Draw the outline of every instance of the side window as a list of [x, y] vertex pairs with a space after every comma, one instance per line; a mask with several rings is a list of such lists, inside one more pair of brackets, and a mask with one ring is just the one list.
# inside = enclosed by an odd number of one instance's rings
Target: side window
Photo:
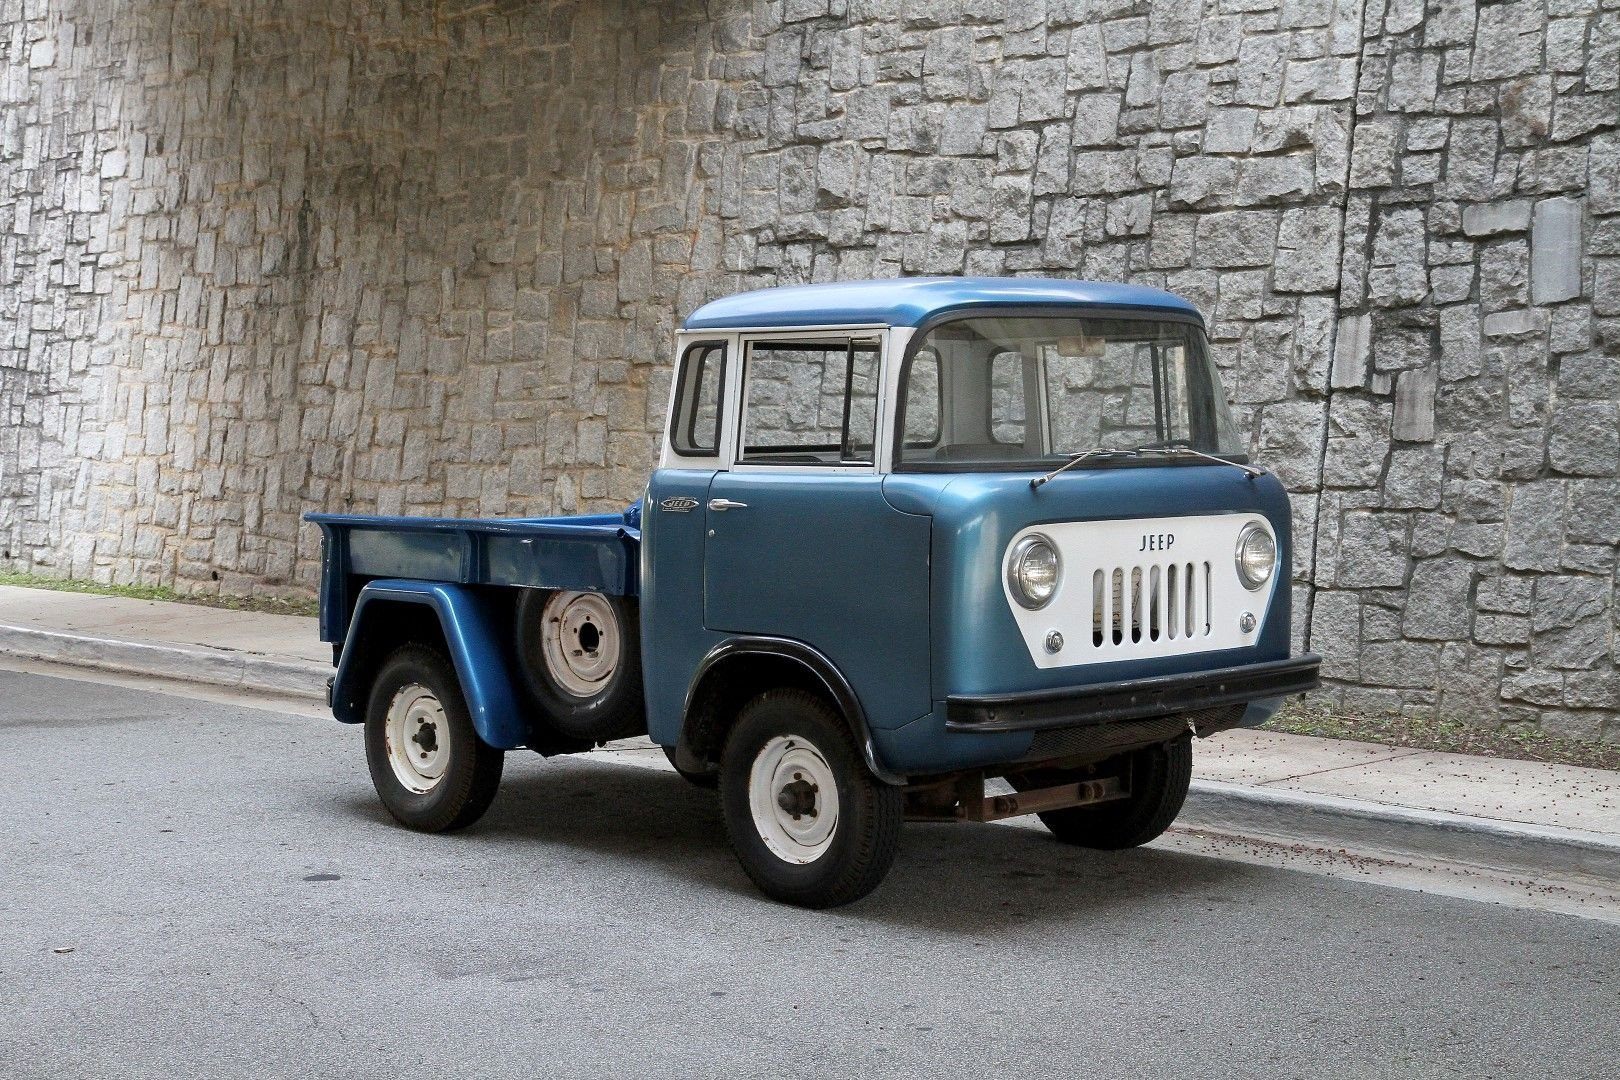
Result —
[[990, 363], [990, 433], [993, 440], [998, 443], [1023, 446], [1026, 436], [1024, 361], [1020, 352], [1002, 351], [992, 357]]
[[938, 352], [931, 348], [924, 348], [915, 353], [909, 363], [906, 385], [904, 447], [911, 449], [928, 449], [938, 445], [941, 433], [941, 416], [943, 401]]
[[837, 339], [804, 341], [760, 340], [748, 344], [744, 375], [741, 461], [748, 464], [785, 464], [854, 465], [872, 463], [876, 424], [879, 344], [876, 340]]
[[718, 453], [720, 420], [722, 414], [725, 361], [725, 345], [716, 341], [692, 344], [684, 354], [677, 377], [679, 387], [671, 432], [672, 445], [677, 454], [684, 456], [713, 456]]

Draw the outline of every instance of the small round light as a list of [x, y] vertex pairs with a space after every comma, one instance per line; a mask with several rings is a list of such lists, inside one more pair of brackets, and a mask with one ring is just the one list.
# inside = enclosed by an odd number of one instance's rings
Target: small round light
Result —
[[1056, 591], [1061, 567], [1059, 557], [1052, 543], [1044, 536], [1033, 534], [1019, 541], [1013, 548], [1008, 558], [1007, 577], [1010, 593], [1020, 605], [1030, 609], [1038, 609], [1048, 604]]
[[1268, 530], [1258, 523], [1252, 522], [1243, 527], [1239, 535], [1236, 551], [1236, 569], [1242, 583], [1248, 590], [1258, 590], [1270, 579], [1275, 568], [1277, 551], [1275, 541]]
[[1249, 634], [1253, 632], [1257, 625], [1257, 621], [1256, 617], [1252, 612], [1244, 611], [1239, 615], [1239, 630], [1244, 634]]
[[1064, 639], [1061, 633], [1055, 629], [1048, 632], [1045, 639], [1045, 648], [1048, 653], [1055, 654], [1061, 651], [1064, 645]]

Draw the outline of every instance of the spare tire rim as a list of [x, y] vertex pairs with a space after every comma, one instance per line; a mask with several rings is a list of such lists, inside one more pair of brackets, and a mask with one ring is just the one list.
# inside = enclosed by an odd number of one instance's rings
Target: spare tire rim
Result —
[[757, 754], [750, 768], [748, 787], [750, 810], [757, 832], [769, 850], [780, 859], [793, 864], [807, 864], [823, 856], [835, 838], [839, 817], [839, 802], [835, 773], [817, 746], [798, 736], [780, 736], [770, 739]]
[[448, 765], [450, 754], [450, 728], [442, 703], [432, 691], [416, 682], [400, 687], [391, 698], [387, 711], [386, 732], [387, 757], [397, 781], [408, 790], [417, 794], [428, 794], [438, 785]]
[[552, 681], [563, 691], [577, 698], [594, 698], [608, 686], [618, 666], [621, 652], [621, 631], [612, 604], [600, 593], [562, 591], [551, 594], [542, 611], [543, 632], [542, 637], [543, 659]]

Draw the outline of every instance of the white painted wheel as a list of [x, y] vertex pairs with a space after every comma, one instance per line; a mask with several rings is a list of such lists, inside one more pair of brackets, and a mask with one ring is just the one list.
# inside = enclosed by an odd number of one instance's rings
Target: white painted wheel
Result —
[[451, 730], [443, 705], [431, 690], [417, 683], [408, 683], [397, 690], [390, 700], [386, 715], [386, 747], [388, 761], [398, 782], [410, 792], [423, 795], [433, 790], [444, 776], [450, 757]]
[[748, 780], [749, 803], [754, 825], [770, 852], [786, 862], [802, 865], [813, 862], [826, 853], [836, 835], [840, 810], [835, 773], [820, 749], [800, 736], [777, 736], [766, 742], [752, 762]]
[[623, 646], [622, 631], [614, 609], [605, 596], [592, 592], [557, 591], [548, 596], [542, 612], [542, 655], [549, 675], [561, 690], [577, 698], [591, 698], [602, 692], [609, 684], [618, 667]]

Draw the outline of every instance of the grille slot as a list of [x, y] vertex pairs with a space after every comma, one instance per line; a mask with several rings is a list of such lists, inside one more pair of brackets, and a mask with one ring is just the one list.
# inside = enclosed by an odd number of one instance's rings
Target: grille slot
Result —
[[1092, 643], [1095, 648], [1208, 637], [1212, 626], [1212, 570], [1209, 562], [1146, 563], [1126, 567], [1098, 568], [1092, 578]]

